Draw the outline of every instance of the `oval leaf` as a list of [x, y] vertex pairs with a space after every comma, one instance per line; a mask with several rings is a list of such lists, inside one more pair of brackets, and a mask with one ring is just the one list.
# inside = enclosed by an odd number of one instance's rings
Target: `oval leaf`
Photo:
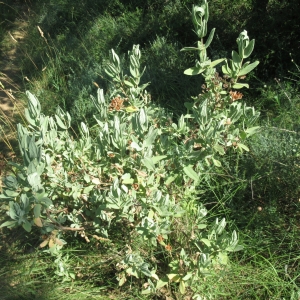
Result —
[[204, 70], [203, 68], [193, 67], [192, 68], [186, 69], [184, 72], [185, 75], [196, 75], [201, 74]]
[[254, 48], [255, 41], [254, 39], [250, 41], [248, 45], [244, 50], [244, 53], [243, 58], [248, 58], [251, 54]]
[[34, 216], [35, 218], [39, 218], [41, 214], [41, 206], [42, 208], [41, 204], [35, 204], [34, 209]]
[[36, 226], [41, 227], [43, 227], [43, 222], [42, 224], [41, 218], [37, 217], [39, 218], [34, 218], [34, 222]]
[[198, 174], [193, 170], [191, 166], [186, 166], [188, 167], [184, 167], [184, 169], [183, 169], [186, 175], [195, 181], [197, 181], [199, 178]]
[[49, 243], [49, 239], [46, 239], [46, 240], [42, 242], [39, 246], [41, 248], [43, 248]]
[[248, 65], [244, 68], [242, 68], [238, 75], [239, 77], [247, 74], [253, 70], [259, 63], [259, 61], [257, 61]]

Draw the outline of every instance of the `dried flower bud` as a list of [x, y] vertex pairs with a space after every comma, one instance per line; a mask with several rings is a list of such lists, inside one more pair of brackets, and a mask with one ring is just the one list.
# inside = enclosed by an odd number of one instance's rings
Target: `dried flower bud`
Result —
[[229, 93], [231, 97], [232, 101], [236, 101], [237, 100], [242, 99], [243, 95], [243, 94], [236, 91], [230, 91]]

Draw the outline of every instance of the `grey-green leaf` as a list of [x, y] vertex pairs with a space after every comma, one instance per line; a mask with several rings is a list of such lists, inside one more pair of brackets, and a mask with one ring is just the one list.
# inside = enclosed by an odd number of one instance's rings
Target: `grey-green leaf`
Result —
[[238, 75], [238, 76], [242, 76], [247, 74], [253, 70], [259, 63], [259, 61], [255, 61], [255, 62], [248, 65], [244, 68], [241, 69]]
[[188, 167], [184, 167], [183, 169], [186, 175], [195, 181], [198, 181], [199, 177], [197, 173], [193, 170], [192, 166], [186, 166]]
[[42, 208], [41, 204], [35, 204], [34, 209], [34, 216], [35, 218], [39, 218], [41, 214], [41, 206]]
[[251, 54], [254, 48], [255, 42], [254, 38], [253, 40], [250, 41], [248, 45], [244, 50], [244, 53], [243, 58], [248, 58]]
[[196, 75], [201, 74], [204, 70], [203, 68], [195, 67], [191, 67], [193, 68], [186, 69], [184, 72], [185, 75]]
[[213, 28], [210, 33], [208, 38], [207, 39], [205, 44], [205, 48], [208, 48], [212, 41], [214, 36], [215, 28]]

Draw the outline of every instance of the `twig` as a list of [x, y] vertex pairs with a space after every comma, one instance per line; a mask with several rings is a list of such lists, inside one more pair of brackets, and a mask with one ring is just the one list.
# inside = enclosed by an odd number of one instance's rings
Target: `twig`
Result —
[[57, 227], [57, 229], [64, 231], [83, 231], [86, 229], [83, 227], [77, 228], [62, 226], [50, 216], [50, 212], [47, 208], [46, 212], [48, 219], [54, 223], [58, 224], [57, 225], [53, 225]]

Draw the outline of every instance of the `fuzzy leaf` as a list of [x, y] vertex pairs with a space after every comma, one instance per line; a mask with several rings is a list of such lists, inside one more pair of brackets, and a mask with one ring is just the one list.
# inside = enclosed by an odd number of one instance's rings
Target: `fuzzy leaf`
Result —
[[237, 52], [233, 50], [232, 53], [232, 57], [234, 64], [238, 65], [239, 66], [242, 60], [241, 58]]
[[184, 169], [183, 169], [186, 175], [195, 181], [198, 181], [199, 177], [197, 173], [193, 170], [192, 166], [186, 166], [188, 167], [184, 167]]
[[203, 68], [195, 67], [191, 67], [193, 68], [186, 69], [184, 72], [185, 75], [196, 75], [201, 74], [204, 70]]
[[156, 287], [156, 289], [159, 289], [168, 284], [169, 281], [167, 277], [164, 277], [159, 280], [158, 281]]
[[154, 156], [151, 158], [154, 164], [155, 164], [167, 157], [166, 155], [162, 155], [160, 156]]
[[249, 148], [245, 145], [240, 143], [237, 143], [237, 145], [241, 150], [245, 150], [245, 151], [249, 152]]
[[60, 127], [62, 127], [60, 128], [66, 130], [67, 128], [67, 126], [66, 126], [58, 115], [55, 115], [56, 121], [59, 126]]
[[205, 43], [205, 48], [208, 48], [211, 43], [212, 42], [215, 30], [215, 28], [213, 28], [210, 33]]
[[181, 281], [180, 280], [180, 276], [177, 274], [167, 274], [168, 277], [170, 281], [177, 282]]
[[41, 213], [41, 206], [42, 208], [41, 204], [35, 204], [34, 209], [34, 216], [35, 218], [39, 218]]
[[225, 60], [223, 57], [222, 59], [218, 59], [212, 62], [211, 63], [209, 66], [209, 68], [213, 68], [214, 67]]
[[141, 160], [141, 161], [147, 169], [154, 171], [155, 169], [154, 163], [152, 159], [149, 157], [145, 157], [145, 158]]
[[259, 61], [255, 61], [257, 62], [252, 63], [241, 69], [238, 75], [238, 76], [242, 76], [247, 74], [253, 70], [259, 63]]
[[220, 161], [215, 159], [212, 157], [212, 160], [215, 166], [217, 167], [221, 167], [221, 162]]
[[211, 243], [208, 239], [204, 238], [203, 237], [200, 241], [204, 243], [206, 246], [211, 247]]
[[236, 83], [232, 86], [234, 87], [232, 88], [239, 89], [244, 87], [249, 88], [249, 85], [245, 83]]
[[93, 178], [92, 181], [93, 184], [97, 185], [101, 184], [101, 182], [99, 178]]
[[22, 227], [28, 232], [32, 231], [31, 230], [31, 226], [30, 222], [26, 220], [25, 223], [22, 224]]
[[202, 49], [195, 47], [185, 47], [180, 50], [181, 51], [199, 51]]
[[255, 41], [254, 39], [250, 41], [248, 45], [244, 50], [243, 58], [248, 58], [251, 54], [254, 48]]
[[138, 111], [139, 109], [136, 107], [132, 106], [128, 106], [127, 108], [126, 106], [126, 111], [131, 113], [134, 112]]
[[14, 227], [17, 223], [17, 221], [8, 221], [4, 222], [3, 224], [1, 224], [0, 228], [4, 227], [8, 227], [9, 228]]
[[185, 294], [185, 284], [183, 280], [181, 280], [179, 284], [179, 288], [180, 292], [182, 295]]
[[228, 246], [226, 249], [226, 251], [233, 252], [235, 252], [243, 250], [245, 248], [241, 245], [236, 245], [235, 247], [231, 246]]
[[124, 83], [129, 87], [134, 87], [134, 86], [130, 81], [124, 80]]

